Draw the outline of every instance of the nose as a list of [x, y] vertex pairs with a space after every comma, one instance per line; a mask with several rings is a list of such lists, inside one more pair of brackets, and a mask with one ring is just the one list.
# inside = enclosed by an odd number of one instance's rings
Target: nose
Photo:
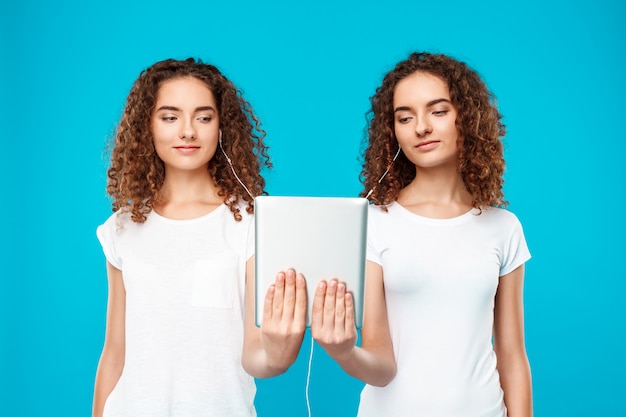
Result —
[[196, 131], [192, 121], [188, 120], [188, 121], [181, 123], [180, 129], [179, 136], [182, 140], [191, 141], [196, 139]]
[[418, 137], [422, 137], [432, 132], [432, 127], [430, 123], [429, 122], [427, 117], [422, 116], [422, 117], [417, 118], [415, 129], [416, 134]]

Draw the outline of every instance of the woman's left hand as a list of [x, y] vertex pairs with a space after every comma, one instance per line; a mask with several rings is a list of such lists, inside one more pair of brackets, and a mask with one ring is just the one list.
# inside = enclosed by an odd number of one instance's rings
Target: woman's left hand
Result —
[[311, 332], [313, 337], [326, 351], [334, 359], [340, 362], [345, 360], [351, 355], [355, 348], [357, 339], [357, 332], [355, 324], [353, 295], [346, 288], [345, 284], [334, 279], [329, 282], [322, 281], [318, 284], [313, 301], [312, 311]]

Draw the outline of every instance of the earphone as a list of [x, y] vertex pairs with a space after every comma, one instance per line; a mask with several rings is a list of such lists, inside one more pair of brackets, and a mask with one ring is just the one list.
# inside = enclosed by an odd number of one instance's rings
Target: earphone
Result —
[[[309, 358], [308, 365], [307, 378], [305, 390], [306, 403], [308, 412], [308, 416], [311, 417], [311, 411], [309, 395], [309, 388], [311, 372], [312, 361], [313, 357], [313, 352], [314, 340], [311, 335], [311, 342]], [[223, 130], [219, 129], [218, 140], [219, 146], [222, 153], [226, 159], [235, 177], [245, 190], [252, 199], [254, 199], [254, 197], [250, 192], [246, 186], [241, 180], [235, 171], [234, 167], [231, 160], [226, 153], [223, 146], [222, 137], [222, 131]]]
[[[377, 182], [379, 185], [388, 173], [393, 164], [396, 160], [401, 150], [401, 147], [399, 146], [397, 151], [391, 162], [388, 164], [387, 168]], [[376, 187], [375, 185], [372, 189], [370, 189], [365, 198], [368, 199], [373, 192]]]
[[218, 141], [220, 149], [227, 161], [230, 167], [232, 172], [237, 180], [242, 186], [251, 198], [254, 199], [254, 197], [239, 177], [235, 171], [234, 167], [231, 160], [226, 153], [223, 147], [222, 140], [222, 130], [220, 129], [219, 128]]

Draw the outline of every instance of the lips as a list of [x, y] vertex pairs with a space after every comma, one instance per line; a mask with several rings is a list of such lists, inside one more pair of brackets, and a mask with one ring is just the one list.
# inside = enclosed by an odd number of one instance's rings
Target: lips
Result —
[[189, 154], [187, 153], [192, 153], [201, 148], [197, 146], [178, 146], [173, 148], [177, 150], [178, 152]]
[[436, 146], [439, 142], [440, 141], [425, 141], [416, 145], [416, 148], [425, 150], [426, 149], [430, 149]]

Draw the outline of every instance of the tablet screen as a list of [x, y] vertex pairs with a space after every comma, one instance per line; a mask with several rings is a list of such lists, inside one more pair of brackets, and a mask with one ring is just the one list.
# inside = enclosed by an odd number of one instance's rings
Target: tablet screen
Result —
[[316, 287], [320, 280], [329, 280], [335, 278], [344, 283], [353, 296], [355, 307], [355, 321], [358, 328], [362, 323], [368, 200], [361, 198], [320, 197], [294, 197], [260, 196], [255, 198], [255, 287], [256, 323], [258, 327], [261, 323], [266, 292], [270, 285], [274, 283], [277, 273], [292, 268], [304, 275], [307, 282], [308, 308], [307, 315], [307, 326], [310, 326], [312, 302]]

